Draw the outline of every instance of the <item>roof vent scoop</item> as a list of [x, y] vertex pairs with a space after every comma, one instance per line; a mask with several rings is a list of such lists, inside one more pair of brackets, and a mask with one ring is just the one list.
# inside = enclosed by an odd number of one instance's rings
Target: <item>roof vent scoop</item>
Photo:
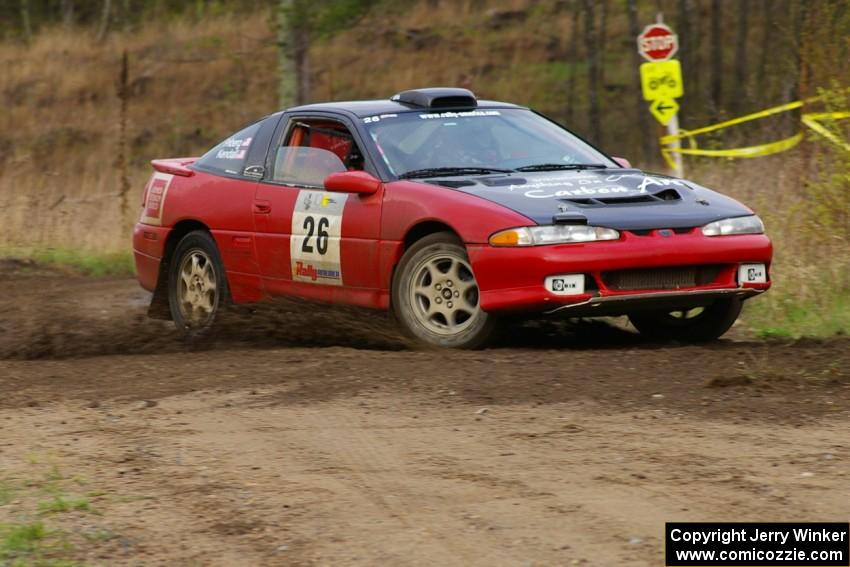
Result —
[[394, 95], [390, 100], [412, 106], [429, 109], [454, 109], [458, 110], [473, 109], [477, 107], [477, 100], [474, 94], [470, 90], [459, 88], [424, 88], [404, 91]]

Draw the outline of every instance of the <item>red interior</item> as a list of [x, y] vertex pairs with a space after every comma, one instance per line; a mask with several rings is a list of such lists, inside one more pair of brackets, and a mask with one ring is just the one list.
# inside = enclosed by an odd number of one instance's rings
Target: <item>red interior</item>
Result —
[[[289, 145], [294, 146], [304, 146], [326, 150], [332, 152], [338, 156], [340, 160], [344, 162], [351, 148], [353, 142], [347, 130], [336, 123], [330, 122], [312, 122], [308, 124], [313, 128], [306, 128], [298, 125], [293, 131]], [[337, 135], [331, 132], [321, 131], [316, 130], [317, 127], [323, 130], [333, 130], [341, 133]]]

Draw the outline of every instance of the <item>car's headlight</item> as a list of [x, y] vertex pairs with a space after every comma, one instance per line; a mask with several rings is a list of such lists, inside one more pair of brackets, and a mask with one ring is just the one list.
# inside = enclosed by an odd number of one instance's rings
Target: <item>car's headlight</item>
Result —
[[618, 231], [608, 228], [583, 225], [547, 225], [545, 226], [520, 227], [497, 232], [490, 237], [489, 242], [492, 246], [505, 247], [529, 246], [565, 243], [577, 243], [619, 239], [620, 235]]
[[712, 222], [702, 227], [702, 233], [707, 236], [718, 236], [748, 234], [760, 234], [764, 233], [764, 226], [761, 220], [758, 216], [752, 215], [749, 216], [730, 218]]

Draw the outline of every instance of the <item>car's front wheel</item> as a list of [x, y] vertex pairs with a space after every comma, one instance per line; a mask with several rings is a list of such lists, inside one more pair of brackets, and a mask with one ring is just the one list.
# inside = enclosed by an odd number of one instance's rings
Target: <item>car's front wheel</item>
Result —
[[464, 246], [453, 234], [444, 232], [430, 235], [418, 241], [407, 250], [397, 268], [393, 282], [392, 299], [394, 316], [407, 335], [419, 342], [435, 346], [454, 348], [476, 348], [485, 344], [493, 334], [496, 322], [494, 316], [483, 311], [480, 306], [480, 291]]
[[168, 288], [169, 306], [173, 320], [179, 331], [188, 336], [195, 336], [203, 333], [212, 326], [227, 295], [227, 282], [218, 250], [212, 236], [204, 231], [193, 231], [182, 238], [176, 248], [170, 264]]
[[743, 303], [737, 299], [719, 299], [707, 306], [694, 308], [688, 310], [640, 312], [629, 315], [630, 321], [641, 334], [651, 339], [664, 340], [677, 340], [683, 342], [705, 342], [717, 339], [728, 331], [739, 316]]

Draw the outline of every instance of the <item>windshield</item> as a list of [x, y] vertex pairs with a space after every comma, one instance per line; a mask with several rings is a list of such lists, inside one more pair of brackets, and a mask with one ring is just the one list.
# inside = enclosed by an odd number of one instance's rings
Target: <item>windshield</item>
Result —
[[440, 168], [466, 170], [470, 173], [516, 169], [532, 166], [541, 166], [553, 169], [588, 164], [619, 167], [607, 157], [564, 129], [531, 111], [523, 109], [483, 109], [464, 112], [411, 112], [373, 116], [363, 119], [368, 131], [385, 163], [394, 175], [399, 176], [422, 170], [431, 170]]

